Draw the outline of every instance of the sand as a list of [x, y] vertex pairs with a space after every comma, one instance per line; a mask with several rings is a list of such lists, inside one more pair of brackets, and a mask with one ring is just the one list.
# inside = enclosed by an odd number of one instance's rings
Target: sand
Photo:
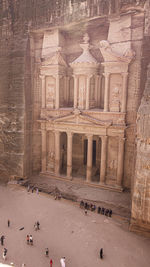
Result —
[[[76, 203], [64, 200], [54, 200], [51, 196], [44, 194], [28, 193], [23, 187], [17, 186], [4, 186], [0, 185], [0, 234], [5, 236], [4, 246], [8, 249], [6, 264], [13, 262], [16, 267], [21, 267], [22, 263], [26, 263], [26, 267], [45, 267], [50, 266], [49, 262], [51, 257], [53, 261], [53, 267], [60, 267], [60, 258], [66, 256], [66, 267], [97, 267], [101, 266], [108, 267], [150, 267], [150, 239], [140, 236], [130, 232], [126, 229], [122, 228], [122, 223], [115, 220], [96, 213], [88, 212], [87, 217]], [[26, 234], [33, 234], [34, 245], [32, 246], [26, 244]], [[35, 232], [33, 225], [38, 219], [41, 229]], [[101, 247], [104, 249], [104, 260], [99, 260], [99, 251]], [[4, 263], [2, 256], [3, 247], [0, 244], [0, 262]], [[50, 254], [48, 258], [44, 255], [45, 248], [49, 248]], [[8, 229], [7, 222], [8, 218], [10, 221], [10, 226]], [[20, 227], [25, 227], [20, 231]]]

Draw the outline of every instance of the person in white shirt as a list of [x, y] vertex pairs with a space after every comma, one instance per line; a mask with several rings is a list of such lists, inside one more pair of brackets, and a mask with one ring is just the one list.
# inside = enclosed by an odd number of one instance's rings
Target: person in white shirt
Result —
[[61, 267], [65, 267], [65, 257], [62, 257], [60, 260]]

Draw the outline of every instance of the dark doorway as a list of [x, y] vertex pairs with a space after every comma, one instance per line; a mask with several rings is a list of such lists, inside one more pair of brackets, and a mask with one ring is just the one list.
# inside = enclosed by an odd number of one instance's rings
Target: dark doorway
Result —
[[88, 145], [88, 141], [86, 138], [84, 141], [84, 165], [87, 165], [87, 151]]
[[96, 166], [96, 140], [93, 140], [93, 154], [92, 152], [93, 157], [92, 160], [93, 166]]

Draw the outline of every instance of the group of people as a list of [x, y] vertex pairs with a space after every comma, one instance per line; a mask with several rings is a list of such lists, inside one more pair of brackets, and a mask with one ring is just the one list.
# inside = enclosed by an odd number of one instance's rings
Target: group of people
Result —
[[112, 211], [111, 209], [107, 209], [103, 207], [98, 206], [97, 208], [96, 205], [91, 203], [90, 204], [86, 202], [83, 201], [83, 199], [80, 203], [80, 208], [83, 208], [85, 210], [85, 214], [87, 214], [87, 210], [96, 211], [97, 209], [97, 213], [100, 214], [111, 217], [112, 215]]
[[31, 244], [29, 245], [33, 245], [33, 239], [32, 235], [27, 235], [26, 240], [28, 245]]

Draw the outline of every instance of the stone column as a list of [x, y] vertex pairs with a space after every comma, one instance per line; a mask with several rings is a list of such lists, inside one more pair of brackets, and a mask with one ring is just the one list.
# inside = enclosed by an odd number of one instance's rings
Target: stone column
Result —
[[60, 78], [58, 74], [55, 78], [56, 78], [56, 92], [55, 105], [55, 109], [59, 109], [60, 96], [59, 93], [60, 82]]
[[122, 88], [123, 92], [122, 95], [122, 99], [121, 112], [126, 112], [126, 108], [127, 96], [127, 87], [128, 73], [122, 73], [123, 79], [123, 90]]
[[123, 165], [124, 159], [124, 150], [125, 138], [119, 138], [119, 142], [118, 155], [118, 160], [117, 175], [117, 185], [121, 187], [122, 183], [123, 175], [123, 171], [124, 163]]
[[69, 98], [69, 85], [70, 77], [66, 76], [68, 77], [65, 77], [65, 84], [66, 82], [65, 87], [66, 87], [65, 90], [66, 88], [66, 93], [65, 98], [67, 99], [65, 99], [67, 103], [68, 106]]
[[107, 112], [109, 111], [109, 91], [110, 77], [110, 73], [104, 73], [105, 79], [105, 85], [104, 100], [104, 111]]
[[87, 161], [87, 165], [86, 180], [87, 182], [91, 182], [92, 168], [92, 154], [93, 150], [92, 152], [93, 144], [93, 135], [89, 134], [88, 136], [87, 134], [88, 142], [88, 146]]
[[72, 178], [72, 143], [73, 133], [69, 132], [67, 132], [67, 176], [68, 178]]
[[41, 92], [42, 100], [42, 108], [45, 108], [46, 106], [46, 94], [45, 81], [45, 76], [44, 75], [40, 75], [40, 76], [42, 83], [42, 88]]
[[101, 136], [101, 142], [102, 140], [101, 146], [102, 144], [101, 149], [101, 156], [100, 171], [100, 183], [103, 184], [105, 183], [106, 167], [107, 165], [107, 149], [108, 137], [106, 136]]
[[77, 104], [78, 92], [78, 76], [74, 76], [74, 108], [77, 108]]
[[55, 131], [55, 175], [59, 175], [60, 169], [60, 133], [59, 131]]
[[42, 172], [46, 172], [46, 140], [47, 142], [46, 138], [47, 134], [46, 136], [46, 129], [42, 129]]
[[90, 100], [89, 102], [90, 98], [89, 100], [90, 92], [90, 81], [91, 77], [87, 76], [87, 80], [86, 93], [86, 109], [88, 110], [90, 107]]
[[98, 101], [99, 87], [99, 76], [97, 75], [95, 75], [95, 98], [96, 106], [98, 106]]

